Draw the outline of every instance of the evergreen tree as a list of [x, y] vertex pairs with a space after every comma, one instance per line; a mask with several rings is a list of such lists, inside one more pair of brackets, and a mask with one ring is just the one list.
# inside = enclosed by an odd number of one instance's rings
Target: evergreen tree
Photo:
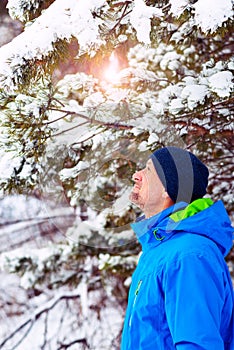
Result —
[[[37, 190], [45, 204], [49, 201], [76, 208], [83, 199], [95, 214], [95, 220], [73, 225], [66, 234], [68, 241], [52, 248], [44, 260], [39, 258], [40, 252], [33, 257], [8, 257], [7, 264], [12, 271], [20, 272], [28, 282], [28, 287], [35, 289], [56, 289], [62, 286], [87, 285], [87, 295], [95, 290], [102, 291], [103, 300], [101, 304], [104, 309], [108, 295], [120, 308], [125, 307], [127, 292], [121, 286], [134, 268], [139, 250], [129, 226], [138, 212], [128, 201], [128, 194], [131, 187], [130, 179], [136, 168], [143, 166], [152, 150], [165, 145], [176, 145], [189, 149], [206, 162], [211, 171], [209, 193], [213, 199], [223, 199], [230, 213], [233, 208], [232, 190], [233, 186], [232, 144], [233, 102], [232, 1], [179, 1], [175, 0], [145, 1], [141, 0], [129, 1], [76, 0], [23, 1], [9, 0], [7, 6], [11, 17], [24, 23], [24, 31], [8, 44], [0, 48], [0, 99], [1, 157], [0, 166], [4, 169], [0, 177], [2, 193], [16, 193], [32, 194]], [[80, 346], [94, 346], [91, 341], [85, 345], [86, 338]], [[90, 265], [88, 275], [84, 267]], [[214, 7], [214, 12], [210, 12], [210, 5]], [[80, 290], [71, 296], [82, 294]]]

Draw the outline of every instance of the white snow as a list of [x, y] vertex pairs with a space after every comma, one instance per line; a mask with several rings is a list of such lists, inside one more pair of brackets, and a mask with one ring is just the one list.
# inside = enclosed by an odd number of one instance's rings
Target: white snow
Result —
[[0, 164], [0, 168], [2, 171], [1, 177], [6, 179], [10, 178], [12, 176], [14, 172], [14, 168], [18, 168], [21, 160], [20, 157], [15, 157], [14, 153], [10, 152], [5, 152], [1, 151]]
[[192, 4], [187, 0], [170, 0], [171, 5], [171, 11], [174, 16], [178, 17], [187, 9], [192, 9], [194, 13], [195, 24], [199, 26], [204, 33], [209, 31], [214, 32], [218, 27], [222, 26], [223, 22], [227, 21], [228, 19], [233, 17], [233, 4], [232, 0], [199, 0]]
[[9, 195], [0, 199], [0, 223], [9, 222], [17, 220], [25, 220], [27, 219], [44, 217], [46, 216], [43, 202], [31, 196], [19, 195]]
[[[27, 60], [36, 59], [41, 59], [49, 53], [53, 51], [53, 44], [59, 39], [70, 39], [72, 35], [77, 37], [80, 46], [80, 50], [86, 50], [93, 42], [97, 46], [103, 42], [98, 37], [98, 30], [99, 20], [96, 18], [94, 19], [91, 12], [97, 7], [100, 7], [106, 2], [102, 0], [95, 0], [91, 1], [81, 0], [78, 3], [77, 0], [56, 0], [50, 7], [43, 12], [41, 16], [36, 19], [31, 25], [26, 27], [24, 32], [19, 35], [9, 43], [0, 48], [0, 76], [3, 76], [0, 81], [0, 86], [5, 87], [14, 88], [13, 80], [15, 69], [20, 69], [19, 66]], [[11, 2], [7, 6], [11, 8]], [[16, 5], [12, 2], [12, 6]]]
[[209, 31], [214, 32], [218, 27], [222, 26], [223, 22], [227, 21], [227, 19], [233, 17], [233, 0], [199, 0], [194, 4], [195, 12], [195, 21], [198, 26], [200, 26], [203, 32], [207, 32]]
[[158, 141], [159, 139], [158, 135], [154, 133], [151, 133], [148, 139], [148, 145], [150, 145]]
[[[27, 26], [24, 32], [19, 35], [9, 43], [0, 48], [0, 86], [10, 89], [14, 89], [14, 79], [21, 79], [21, 70], [20, 66], [29, 60], [41, 59], [53, 51], [53, 44], [59, 39], [65, 39], [69, 40], [73, 36], [77, 38], [80, 46], [80, 52], [88, 51], [92, 56], [92, 50], [96, 50], [100, 45], [104, 43], [100, 36], [99, 27], [102, 23], [98, 16], [93, 16], [92, 11], [102, 8], [105, 11], [108, 7], [106, 1], [102, 0], [81, 0], [77, 2], [77, 0], [56, 0], [32, 23]], [[204, 32], [210, 31], [215, 31], [225, 21], [233, 16], [231, 0], [199, 0], [193, 5], [188, 5], [195, 10], [195, 23], [200, 26]], [[138, 40], [146, 44], [150, 44], [151, 19], [155, 16], [159, 18], [163, 18], [162, 10], [152, 6], [147, 6], [144, 0], [135, 0], [133, 4], [133, 9], [129, 16], [129, 20], [136, 32]], [[171, 11], [174, 16], [179, 16], [188, 6], [187, 0], [171, 0]], [[16, 0], [10, 0], [8, 3], [9, 12], [13, 11], [19, 18], [22, 16], [20, 2]], [[174, 70], [176, 67], [171, 59], [169, 69]]]
[[130, 189], [127, 187], [123, 187], [122, 192], [117, 199], [116, 199], [111, 207], [111, 212], [112, 210], [113, 214], [118, 215], [120, 216], [124, 214], [129, 207], [129, 199]]
[[174, 98], [176, 99], [172, 99], [170, 102], [169, 108], [171, 113], [176, 114], [182, 110], [183, 110], [184, 106], [183, 99], [181, 98]]
[[157, 8], [148, 6], [146, 5], [144, 0], [135, 0], [133, 9], [130, 15], [130, 21], [134, 29], [136, 30], [137, 34], [137, 39], [141, 42], [145, 43], [146, 44], [150, 44], [150, 39], [151, 23], [150, 19], [155, 16], [158, 17], [162, 17], [163, 15], [162, 10]]
[[215, 92], [220, 97], [228, 97], [233, 89], [234, 88], [233, 77], [232, 73], [229, 71], [221, 71], [210, 76], [208, 79], [211, 90]]
[[174, 16], [179, 17], [184, 11], [188, 6], [189, 8], [189, 0], [170, 0], [171, 7], [171, 11]]
[[89, 169], [90, 165], [87, 161], [79, 161], [77, 165], [75, 167], [71, 168], [65, 168], [61, 170], [59, 174], [62, 181], [68, 178], [73, 178], [77, 177], [77, 175], [80, 171]]
[[176, 74], [176, 70], [179, 66], [179, 62], [178, 61], [180, 57], [176, 52], [167, 52], [162, 58], [160, 62], [160, 66], [162, 70], [170, 69], [170, 70], [174, 71], [174, 74]]
[[187, 86], [182, 90], [181, 95], [182, 98], [187, 100], [188, 106], [188, 107], [190, 110], [194, 109], [197, 105], [198, 103], [202, 103], [204, 100], [207, 94], [207, 86], [203, 85], [192, 85], [192, 84]]

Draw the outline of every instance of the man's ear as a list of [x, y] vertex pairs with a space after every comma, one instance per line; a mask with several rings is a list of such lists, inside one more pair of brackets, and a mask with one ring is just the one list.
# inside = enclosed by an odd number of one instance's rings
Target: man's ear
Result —
[[165, 205], [166, 203], [166, 207], [168, 207], [175, 204], [170, 197], [166, 190], [165, 189], [162, 195], [162, 196], [164, 200]]
[[162, 196], [165, 200], [166, 199], [170, 198], [166, 190], [164, 188], [163, 194], [162, 192]]

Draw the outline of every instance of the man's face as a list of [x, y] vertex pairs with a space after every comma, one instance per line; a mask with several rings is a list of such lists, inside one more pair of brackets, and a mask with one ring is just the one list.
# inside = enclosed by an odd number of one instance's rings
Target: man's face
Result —
[[165, 198], [163, 195], [166, 192], [157, 174], [151, 159], [149, 159], [146, 164], [145, 168], [141, 170], [136, 172], [132, 177], [135, 184], [129, 198], [131, 202], [135, 204], [142, 209], [145, 213], [149, 212], [153, 212], [163, 205]]

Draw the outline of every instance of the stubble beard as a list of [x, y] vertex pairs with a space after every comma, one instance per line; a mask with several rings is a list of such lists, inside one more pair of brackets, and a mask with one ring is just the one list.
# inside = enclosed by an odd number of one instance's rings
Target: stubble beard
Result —
[[136, 192], [132, 191], [129, 196], [129, 200], [134, 204], [140, 208], [143, 209], [144, 205], [141, 199], [141, 197], [138, 192]]

